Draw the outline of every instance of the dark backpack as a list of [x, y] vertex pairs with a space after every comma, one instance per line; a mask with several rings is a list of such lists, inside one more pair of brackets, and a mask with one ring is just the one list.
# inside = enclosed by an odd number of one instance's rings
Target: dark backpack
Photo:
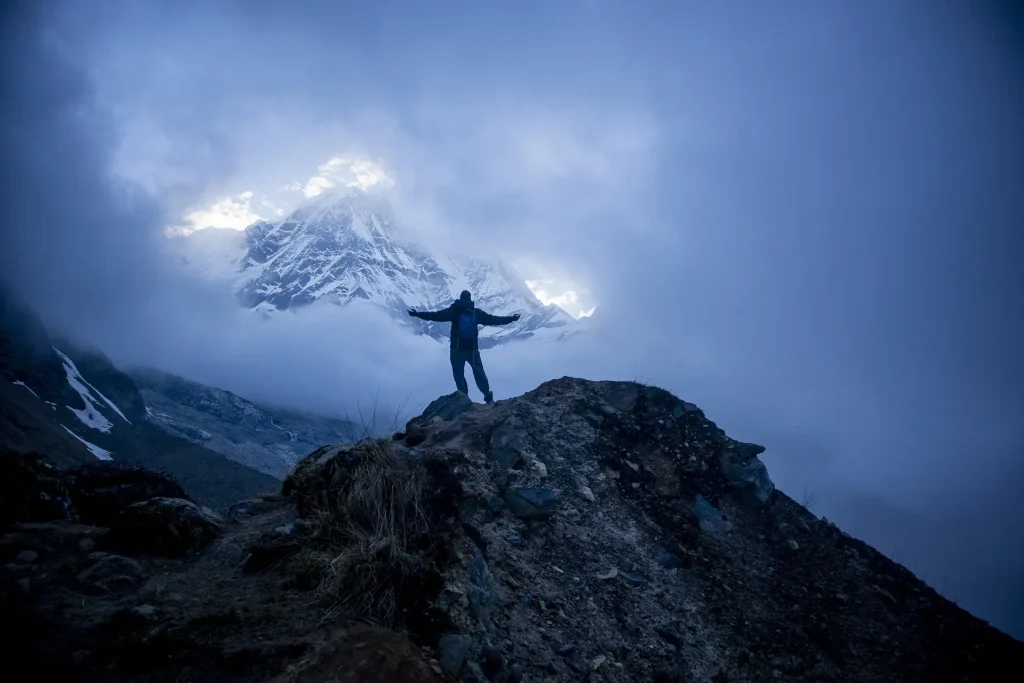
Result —
[[475, 339], [477, 332], [477, 325], [475, 309], [468, 309], [460, 312], [459, 317], [458, 334], [460, 340], [467, 341]]

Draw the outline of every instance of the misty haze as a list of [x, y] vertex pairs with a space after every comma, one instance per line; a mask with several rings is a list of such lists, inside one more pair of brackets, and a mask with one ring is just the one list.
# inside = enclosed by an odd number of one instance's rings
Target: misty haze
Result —
[[39, 672], [92, 680], [610, 681], [907, 680], [993, 680], [990, 668], [1024, 653], [1024, 13], [1013, 2], [631, 3], [620, 2], [416, 3], [21, 0], [3, 5], [2, 222], [0, 241], [0, 505], [3, 620], [36, 624], [15, 645]]

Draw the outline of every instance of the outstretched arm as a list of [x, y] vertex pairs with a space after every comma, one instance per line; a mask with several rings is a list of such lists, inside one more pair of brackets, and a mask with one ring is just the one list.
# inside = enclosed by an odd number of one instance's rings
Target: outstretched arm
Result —
[[482, 325], [497, 326], [506, 325], [519, 320], [521, 316], [517, 313], [510, 316], [496, 316], [477, 309], [477, 322]]
[[451, 308], [447, 308], [442, 310], [433, 312], [429, 311], [416, 311], [415, 309], [411, 309], [407, 312], [410, 316], [429, 321], [442, 322], [451, 322]]

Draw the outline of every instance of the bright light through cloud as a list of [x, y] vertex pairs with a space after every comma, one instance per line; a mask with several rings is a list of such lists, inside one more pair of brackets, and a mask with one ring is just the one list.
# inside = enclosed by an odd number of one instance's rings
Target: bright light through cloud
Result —
[[180, 231], [187, 233], [206, 228], [228, 228], [238, 230], [243, 230], [253, 223], [261, 219], [260, 215], [254, 212], [251, 205], [254, 193], [247, 191], [235, 196], [225, 196], [216, 198], [210, 206], [191, 212], [185, 216], [185, 224]]
[[300, 193], [307, 199], [315, 197], [334, 187], [352, 187], [367, 191], [373, 189], [387, 190], [394, 186], [394, 181], [380, 163], [364, 158], [352, 156], [339, 156], [332, 158], [318, 166], [315, 173], [304, 184], [294, 181], [286, 183], [270, 195], [257, 197], [253, 191], [246, 191], [236, 195], [216, 197], [208, 206], [192, 211], [183, 217], [182, 225], [167, 229], [168, 235], [187, 234], [206, 228], [223, 228], [243, 230], [256, 221], [279, 219], [295, 208], [294, 196], [288, 197], [289, 193]]
[[[578, 319], [592, 315], [596, 307], [592, 306], [588, 309], [581, 308], [580, 304], [581, 296], [576, 290], [559, 287], [559, 282], [552, 280], [527, 280], [526, 284], [540, 301], [547, 305], [557, 305]], [[554, 294], [559, 290], [563, 292], [559, 294]]]
[[312, 198], [335, 186], [354, 187], [363, 190], [374, 188], [388, 189], [394, 185], [394, 181], [379, 163], [363, 158], [343, 156], [333, 158], [318, 167], [316, 174], [309, 178], [302, 191], [306, 197]]

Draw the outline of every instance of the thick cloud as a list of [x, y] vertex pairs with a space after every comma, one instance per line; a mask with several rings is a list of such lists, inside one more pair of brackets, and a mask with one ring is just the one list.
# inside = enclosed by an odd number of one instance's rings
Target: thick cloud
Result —
[[379, 391], [382, 413], [417, 406], [451, 388], [443, 346], [405, 334], [370, 310], [322, 307], [265, 321], [245, 315], [217, 285], [187, 278], [165, 254], [163, 230], [224, 196], [274, 197], [285, 184], [306, 182], [328, 159], [349, 154], [381, 161], [394, 183], [393, 199], [407, 226], [438, 247], [502, 254], [538, 279], [553, 276], [578, 282], [599, 305], [591, 332], [569, 345], [523, 344], [489, 351], [484, 357], [499, 395], [514, 395], [563, 374], [650, 381], [698, 403], [732, 435], [768, 445], [765, 459], [775, 480], [796, 499], [813, 490], [816, 510], [889, 552], [968, 608], [1024, 636], [1024, 512], [1017, 484], [1024, 476], [1024, 325], [1021, 320], [1024, 205], [1024, 76], [1019, 11], [996, 7], [959, 9], [928, 3], [862, 3], [732, 11], [667, 5], [629, 13], [596, 3], [517, 3], [500, 14], [485, 4], [392, 11], [312, 2], [300, 13], [285, 3], [70, 3], [5, 5], [3, 32], [3, 271], [52, 324], [100, 346], [122, 364], [153, 364], [263, 400], [350, 415]]

